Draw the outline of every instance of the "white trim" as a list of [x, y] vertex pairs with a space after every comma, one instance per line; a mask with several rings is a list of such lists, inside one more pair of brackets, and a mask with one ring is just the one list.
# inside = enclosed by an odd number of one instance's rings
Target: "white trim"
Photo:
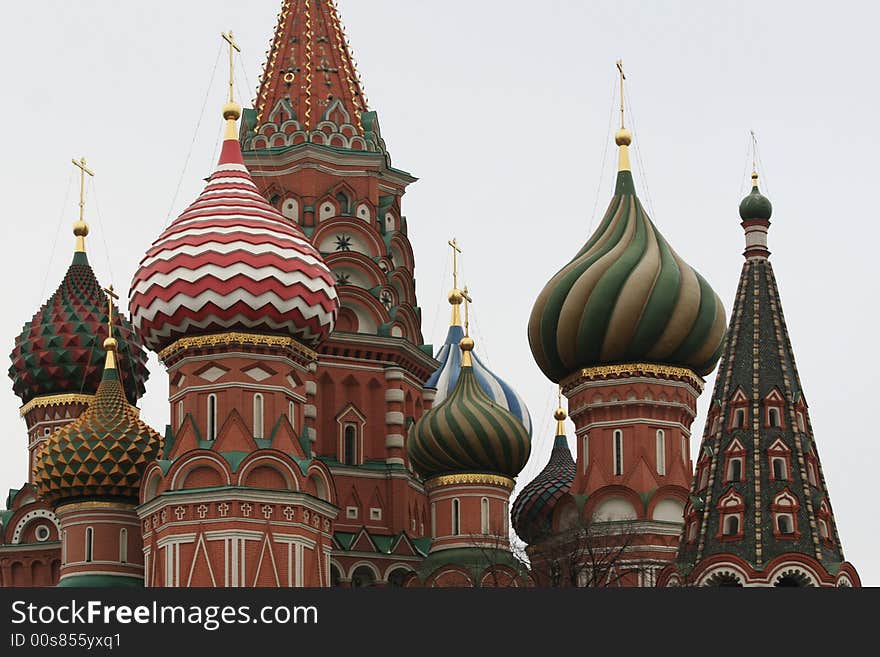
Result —
[[488, 497], [483, 496], [480, 501], [481, 509], [481, 533], [484, 535], [488, 535], [490, 530], [489, 528], [490, 522], [490, 503]]
[[264, 431], [265, 403], [264, 396], [260, 392], [254, 393], [253, 400], [253, 437], [256, 439], [264, 439]]
[[623, 438], [623, 431], [620, 429], [614, 429], [612, 436], [612, 472], [614, 476], [622, 476], [624, 472]]
[[217, 406], [218, 406], [216, 394], [211, 393], [207, 397], [206, 401], [207, 407], [207, 422], [205, 438], [208, 440], [216, 440], [217, 434]]
[[662, 476], [666, 476], [666, 449], [665, 432], [661, 429], [656, 430], [656, 469], [658, 474]]

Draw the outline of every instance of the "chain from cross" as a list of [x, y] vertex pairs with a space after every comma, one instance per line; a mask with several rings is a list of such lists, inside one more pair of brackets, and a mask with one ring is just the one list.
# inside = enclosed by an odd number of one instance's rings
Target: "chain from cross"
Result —
[[80, 216], [79, 221], [84, 222], [85, 187], [85, 175], [87, 174], [92, 177], [94, 177], [94, 172], [87, 167], [85, 158], [81, 157], [79, 161], [72, 159], [72, 163], [78, 168], [80, 169], [80, 202], [79, 200]]
[[457, 275], [458, 277], [457, 264], [457, 255], [462, 252], [455, 238], [450, 241], [448, 241], [448, 245], [452, 248], [453, 252], [453, 270], [454, 288], [458, 290]]
[[241, 52], [241, 49], [235, 41], [231, 30], [227, 33], [221, 33], [221, 37], [228, 43], [229, 47], [229, 103], [234, 103], [234, 52]]
[[112, 283], [108, 288], [103, 288], [103, 291], [108, 295], [108, 323], [109, 337], [112, 337], [113, 331], [113, 307], [114, 301], [119, 299], [119, 296], [114, 291]]

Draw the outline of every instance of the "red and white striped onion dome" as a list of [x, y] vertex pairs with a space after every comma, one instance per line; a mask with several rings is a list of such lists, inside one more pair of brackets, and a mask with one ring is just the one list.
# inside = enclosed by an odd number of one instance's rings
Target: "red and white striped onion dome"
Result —
[[234, 331], [288, 335], [313, 348], [329, 335], [335, 324], [339, 305], [334, 279], [318, 251], [308, 241], [300, 229], [274, 209], [260, 193], [243, 163], [240, 145], [234, 130], [234, 119], [228, 118], [227, 133], [217, 167], [200, 196], [162, 233], [143, 258], [129, 290], [132, 321], [149, 349], [159, 351], [185, 336]]

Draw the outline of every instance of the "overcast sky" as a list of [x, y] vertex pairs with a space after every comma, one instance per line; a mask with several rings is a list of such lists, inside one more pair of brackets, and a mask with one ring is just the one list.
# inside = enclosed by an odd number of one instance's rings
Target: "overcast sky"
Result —
[[[531, 359], [526, 334], [528, 316], [538, 292], [588, 238], [611, 197], [616, 159], [612, 140], [617, 57], [623, 58], [632, 110], [636, 185], [652, 219], [678, 253], [707, 278], [730, 311], [742, 263], [743, 238], [736, 207], [748, 188], [750, 129], [758, 134], [763, 190], [775, 205], [769, 247], [846, 558], [853, 562], [866, 585], [880, 585], [874, 501], [880, 449], [871, 420], [878, 358], [870, 347], [877, 331], [877, 223], [872, 192], [880, 131], [875, 120], [878, 9], [871, 3], [681, 2], [458, 0], [342, 0], [338, 3], [372, 109], [377, 110], [394, 165], [420, 177], [404, 198], [426, 341], [439, 345], [446, 334], [451, 267], [447, 239], [461, 242], [463, 279], [473, 293], [473, 332], [482, 358], [525, 397], [535, 425], [532, 459], [518, 482], [524, 484], [545, 465], [552, 442], [555, 391]], [[11, 351], [16, 334], [58, 284], [72, 257], [77, 184], [71, 158], [84, 155], [97, 174], [88, 199], [89, 255], [100, 281], [126, 291], [142, 254], [167, 224], [198, 194], [216, 159], [225, 89], [220, 32], [232, 28], [242, 48], [237, 85], [249, 106], [281, 1], [155, 0], [149, 3], [53, 0], [5, 5], [0, 57], [6, 147], [0, 165], [6, 251], [2, 266], [6, 302], [0, 318], [0, 345]], [[19, 487], [26, 478], [26, 432], [10, 383], [0, 400], [6, 444], [0, 451], [0, 488]], [[161, 432], [168, 420], [166, 375], [151, 355], [151, 378], [141, 404], [144, 418]], [[709, 376], [693, 429], [695, 454], [715, 376]]]

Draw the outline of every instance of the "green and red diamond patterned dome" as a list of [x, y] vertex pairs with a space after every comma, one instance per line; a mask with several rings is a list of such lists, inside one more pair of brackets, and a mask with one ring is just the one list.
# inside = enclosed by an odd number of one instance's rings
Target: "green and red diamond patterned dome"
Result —
[[[94, 394], [101, 380], [104, 351], [101, 346], [101, 336], [106, 336], [107, 316], [107, 297], [99, 284], [84, 252], [76, 252], [67, 273], [56, 291], [25, 326], [15, 341], [8, 373], [13, 382], [13, 389], [25, 405], [36, 397], [65, 394]], [[146, 365], [147, 355], [139, 338], [126, 318], [115, 310], [113, 319], [121, 363], [121, 379], [127, 400], [134, 405], [145, 392], [145, 382], [149, 375]]]

